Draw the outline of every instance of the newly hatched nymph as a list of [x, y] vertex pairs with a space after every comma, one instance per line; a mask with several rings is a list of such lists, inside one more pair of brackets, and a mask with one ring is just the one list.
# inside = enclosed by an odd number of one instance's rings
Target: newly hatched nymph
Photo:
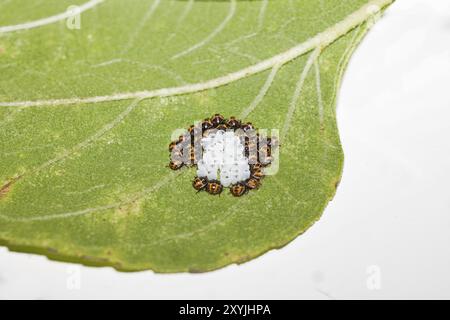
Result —
[[183, 162], [181, 161], [170, 161], [169, 166], [170, 169], [174, 170], [178, 170], [182, 168], [183, 166]]
[[255, 169], [257, 170], [253, 170], [251, 175], [253, 179], [254, 178], [258, 180], [261, 180], [264, 176], [262, 169]]
[[176, 141], [172, 141], [169, 145], [169, 152], [173, 152], [171, 151], [177, 146], [177, 142]]
[[204, 132], [214, 127], [214, 126], [210, 119], [205, 119], [202, 123], [202, 128], [203, 132]]
[[235, 184], [230, 187], [230, 191], [232, 195], [236, 197], [240, 197], [244, 195], [245, 194], [247, 190], [246, 186], [242, 183], [239, 183]]
[[244, 124], [241, 127], [244, 131], [245, 132], [252, 130], [254, 130], [255, 129], [252, 123], [250, 122], [248, 122]]
[[203, 177], [196, 177], [193, 181], [192, 186], [193, 184], [194, 189], [198, 191], [201, 191], [207, 187], [208, 183], [208, 182], [207, 178]]
[[259, 180], [258, 180], [254, 178], [252, 178], [248, 179], [245, 183], [245, 186], [250, 189], [252, 190], [257, 189], [259, 188], [260, 184]]
[[241, 125], [241, 122], [234, 117], [233, 116], [229, 118], [229, 119], [226, 123], [227, 127], [234, 130], [239, 129]]
[[214, 195], [220, 195], [223, 190], [223, 186], [219, 181], [213, 180], [211, 181], [209, 181], [206, 187], [206, 190], [209, 194]]
[[210, 119], [212, 120], [210, 120], [214, 127], [217, 127], [225, 121], [225, 119], [222, 115], [218, 114], [216, 114]]

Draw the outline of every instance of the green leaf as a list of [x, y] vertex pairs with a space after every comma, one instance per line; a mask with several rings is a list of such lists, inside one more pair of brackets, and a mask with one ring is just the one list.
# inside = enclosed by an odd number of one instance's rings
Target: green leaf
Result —
[[[334, 194], [341, 176], [343, 158], [335, 117], [335, 103], [340, 80], [350, 55], [379, 14], [393, 0], [297, 1], [237, 1], [47, 0], [37, 7], [30, 0], [0, 1], [0, 242], [13, 250], [40, 253], [52, 258], [94, 265], [110, 265], [126, 271], [149, 269], [159, 272], [206, 271], [250, 260], [271, 249], [283, 247], [316, 221]], [[280, 130], [282, 137], [278, 173], [265, 178], [260, 189], [238, 199], [226, 193], [218, 197], [194, 192], [191, 182], [196, 173], [194, 168], [173, 172], [168, 169], [168, 144], [175, 129], [184, 128], [215, 113], [243, 117], [261, 128]], [[80, 29], [72, 28], [75, 21], [65, 9], [75, 3], [81, 11]]]

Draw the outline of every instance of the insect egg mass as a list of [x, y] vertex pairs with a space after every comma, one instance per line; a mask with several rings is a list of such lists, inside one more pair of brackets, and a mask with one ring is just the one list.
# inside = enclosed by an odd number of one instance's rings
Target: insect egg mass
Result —
[[247, 180], [250, 176], [250, 167], [247, 156], [245, 158], [245, 148], [239, 137], [235, 135], [233, 131], [224, 131], [220, 130], [216, 132], [212, 132], [201, 140], [201, 144], [203, 148], [203, 158], [197, 164], [197, 175], [200, 177], [206, 177], [210, 180], [219, 180], [224, 187], [228, 187], [239, 182]]
[[204, 191], [212, 195], [220, 195], [224, 188], [229, 188], [231, 195], [239, 198], [251, 190], [258, 189], [264, 176], [263, 168], [271, 164], [271, 159], [272, 148], [276, 143], [271, 142], [271, 138], [262, 138], [250, 122], [244, 123], [234, 117], [227, 119], [218, 113], [210, 118], [206, 118], [196, 126], [191, 125], [184, 135], [180, 136], [178, 140], [170, 142], [169, 149], [171, 156], [169, 167], [173, 170], [181, 170], [185, 165], [189, 167], [196, 166], [197, 175], [192, 182], [192, 186], [197, 192]]

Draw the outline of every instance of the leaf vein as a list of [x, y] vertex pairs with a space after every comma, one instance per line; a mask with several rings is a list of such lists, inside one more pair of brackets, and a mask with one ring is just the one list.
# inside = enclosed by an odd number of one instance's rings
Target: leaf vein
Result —
[[174, 60], [180, 58], [183, 56], [187, 55], [196, 50], [202, 47], [208, 43], [220, 33], [227, 25], [230, 22], [234, 15], [236, 11], [236, 0], [230, 0], [230, 6], [228, 14], [218, 27], [213, 30], [206, 38], [190, 47], [187, 49], [177, 54], [174, 55], [169, 59]]
[[320, 54], [320, 49], [316, 48], [310, 55], [301, 73], [298, 81], [291, 101], [289, 107], [284, 124], [281, 135], [281, 139], [284, 141], [291, 126], [292, 119], [294, 115], [297, 105], [299, 99], [302, 92], [303, 86], [309, 72], [314, 62]]
[[241, 119], [245, 119], [261, 102], [264, 98], [269, 90], [275, 78], [277, 73], [281, 66], [279, 65], [275, 65], [272, 69], [265, 82], [258, 94], [247, 108], [243, 110], [243, 111], [240, 116]]

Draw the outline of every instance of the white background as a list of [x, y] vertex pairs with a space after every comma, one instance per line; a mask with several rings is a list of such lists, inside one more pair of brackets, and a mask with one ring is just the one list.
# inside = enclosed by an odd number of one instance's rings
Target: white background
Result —
[[241, 266], [230, 266], [215, 272], [200, 274], [157, 275], [151, 272], [119, 273], [110, 268], [92, 268], [52, 261], [40, 256], [9, 252], [4, 248], [0, 248], [0, 298], [25, 298], [38, 299], [61, 298], [169, 298], [276, 299], [316, 298], [321, 299], [364, 298], [450, 298], [450, 22], [450, 0], [398, 0], [375, 26], [354, 54], [344, 79], [338, 103], [338, 121], [346, 158], [343, 178], [335, 198], [326, 210], [321, 220], [303, 235], [282, 249], [270, 252]]

